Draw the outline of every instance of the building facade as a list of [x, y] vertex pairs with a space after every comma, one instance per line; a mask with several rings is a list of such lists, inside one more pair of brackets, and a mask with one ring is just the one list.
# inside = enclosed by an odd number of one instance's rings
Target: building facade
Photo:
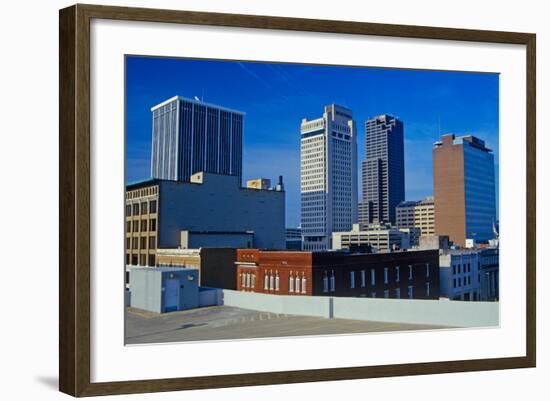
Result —
[[181, 181], [188, 182], [191, 176], [198, 172], [203, 172], [215, 174], [231, 175], [239, 178], [240, 185], [242, 174], [243, 120], [244, 114], [238, 111], [196, 100], [175, 96], [151, 108], [153, 121], [152, 128], [151, 177], [159, 179]]
[[433, 151], [434, 194], [435, 208], [435, 234], [440, 235], [448, 235], [451, 241], [460, 246], [465, 246], [467, 238], [478, 242], [486, 242], [494, 237], [493, 229], [496, 219], [495, 181], [494, 158], [491, 150], [486, 147], [484, 141], [471, 135], [458, 137], [452, 134], [443, 135], [441, 140], [435, 143]]
[[395, 212], [396, 206], [405, 199], [404, 150], [404, 126], [402, 121], [389, 115], [384, 114], [365, 121], [366, 143], [366, 157], [362, 164], [362, 210], [360, 224], [364, 226], [374, 223], [396, 223]]
[[398, 229], [389, 225], [385, 225], [373, 224], [361, 230], [359, 224], [354, 224], [351, 231], [343, 232], [333, 232], [332, 250], [343, 250], [366, 245], [370, 246], [374, 252], [388, 252], [393, 250], [410, 248], [410, 233]]
[[289, 228], [287, 227], [285, 231], [287, 233], [285, 234], [286, 248], [288, 250], [295, 250], [299, 251], [302, 250], [302, 232], [301, 228]]
[[153, 179], [130, 185], [126, 189], [126, 263], [130, 265], [157, 266], [156, 256], [158, 248], [245, 247], [255, 247], [263, 249], [285, 249], [285, 191], [242, 188], [238, 177], [234, 176], [198, 173], [190, 177], [190, 182], [182, 182]]
[[199, 272], [198, 281], [200, 286], [229, 289], [236, 289], [235, 274], [236, 248], [211, 248], [189, 249], [173, 248], [169, 249], [165, 248], [159, 248], [156, 253], [156, 262], [158, 267], [181, 267], [197, 269]]
[[238, 290], [280, 295], [305, 296], [310, 295], [410, 299], [439, 299], [439, 272], [437, 251], [417, 251], [371, 254], [352, 254], [344, 252], [277, 252], [246, 249], [237, 251], [237, 274], [236, 278]]
[[479, 287], [480, 279], [479, 273], [480, 263], [480, 252], [477, 250], [445, 250], [440, 252], [439, 260], [441, 284], [440, 285], [441, 296], [451, 300], [472, 301], [480, 301]]
[[396, 208], [396, 225], [401, 228], [420, 228], [420, 236], [430, 236], [435, 235], [435, 222], [434, 199], [433, 197], [427, 197], [420, 201], [405, 201], [398, 204]]
[[479, 277], [479, 301], [499, 301], [499, 248], [487, 248], [481, 250], [479, 256], [480, 260]]
[[357, 219], [357, 154], [356, 127], [351, 110], [333, 104], [326, 106], [322, 117], [314, 120], [303, 119], [301, 125], [301, 226], [303, 238], [303, 249], [319, 251], [331, 249], [331, 232], [349, 230]]

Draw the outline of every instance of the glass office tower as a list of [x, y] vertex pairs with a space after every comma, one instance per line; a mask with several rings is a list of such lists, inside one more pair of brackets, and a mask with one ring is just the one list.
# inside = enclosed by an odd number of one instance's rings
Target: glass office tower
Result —
[[223, 107], [181, 97], [176, 96], [161, 103], [151, 108], [153, 119], [151, 161], [151, 176], [154, 178], [188, 182], [191, 175], [200, 172], [236, 176], [241, 180], [242, 175], [243, 113]]

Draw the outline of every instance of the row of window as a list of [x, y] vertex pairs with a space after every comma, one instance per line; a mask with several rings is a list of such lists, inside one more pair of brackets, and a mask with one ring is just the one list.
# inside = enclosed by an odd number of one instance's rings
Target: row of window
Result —
[[[330, 281], [329, 279], [328, 271], [325, 270], [323, 277], [323, 292], [335, 291], [335, 279], [334, 270], [331, 270], [330, 277]], [[359, 284], [361, 288], [365, 288], [367, 284], [367, 275], [366, 270], [360, 270], [359, 275]], [[356, 279], [356, 271], [349, 271], [349, 277], [350, 289], [355, 289], [357, 284]], [[370, 286], [376, 286], [376, 274], [375, 269], [370, 269]], [[389, 284], [390, 279], [389, 276], [389, 267], [384, 267], [383, 284]], [[399, 283], [401, 278], [401, 271], [400, 266], [395, 266], [395, 283]], [[412, 265], [408, 265], [408, 279], [409, 281], [413, 279], [413, 270]], [[430, 278], [430, 271], [429, 264], [426, 264], [425, 277]], [[329, 281], [331, 286], [329, 288]]]
[[[288, 287], [288, 293], [304, 294], [306, 293], [307, 283], [307, 279], [304, 273], [300, 274], [298, 273], [294, 274], [291, 272], [289, 276]], [[280, 279], [278, 271], [274, 273], [272, 271], [264, 273], [264, 291], [280, 291]], [[240, 274], [241, 282], [241, 289], [254, 289], [256, 285], [256, 273], [244, 272]]]
[[[143, 220], [127, 221], [126, 224], [126, 231], [127, 233], [136, 232], [143, 232], [156, 231], [156, 219], [149, 219], [151, 220], [141, 219]], [[149, 225], [149, 230], [148, 228]]]
[[[150, 237], [143, 237], [137, 238], [139, 237], [129, 238], [131, 237], [126, 238], [126, 249], [135, 249], [135, 250], [139, 249], [143, 250], [148, 248], [149, 249], [155, 249], [156, 247], [156, 237], [152, 236]], [[148, 246], [147, 248], [147, 244], [148, 242]], [[138, 246], [139, 243], [139, 248]]]
[[149, 209], [149, 213], [157, 213], [157, 201], [155, 200], [148, 201], [150, 202], [144, 201], [139, 203], [127, 204], [126, 207], [126, 216], [137, 216], [147, 214]]

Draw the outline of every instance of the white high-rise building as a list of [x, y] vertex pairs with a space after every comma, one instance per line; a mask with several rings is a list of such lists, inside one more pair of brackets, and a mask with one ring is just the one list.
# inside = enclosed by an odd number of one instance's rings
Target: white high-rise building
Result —
[[352, 111], [343, 107], [332, 104], [326, 107], [322, 117], [314, 120], [303, 119], [301, 125], [301, 223], [304, 251], [319, 251], [331, 249], [332, 233], [351, 230], [353, 224], [357, 222], [357, 152], [356, 125], [352, 117]]

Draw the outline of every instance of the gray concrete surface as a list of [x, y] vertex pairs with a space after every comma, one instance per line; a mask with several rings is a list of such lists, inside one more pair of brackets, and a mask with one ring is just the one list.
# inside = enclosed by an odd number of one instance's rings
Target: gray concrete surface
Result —
[[128, 308], [125, 319], [126, 335], [126, 344], [134, 344], [234, 339], [266, 338], [274, 337], [373, 332], [388, 332], [406, 330], [419, 330], [443, 328], [442, 326], [394, 323], [340, 319], [329, 319], [318, 317], [288, 315], [250, 310], [227, 306], [213, 306], [198, 309], [160, 314]]

